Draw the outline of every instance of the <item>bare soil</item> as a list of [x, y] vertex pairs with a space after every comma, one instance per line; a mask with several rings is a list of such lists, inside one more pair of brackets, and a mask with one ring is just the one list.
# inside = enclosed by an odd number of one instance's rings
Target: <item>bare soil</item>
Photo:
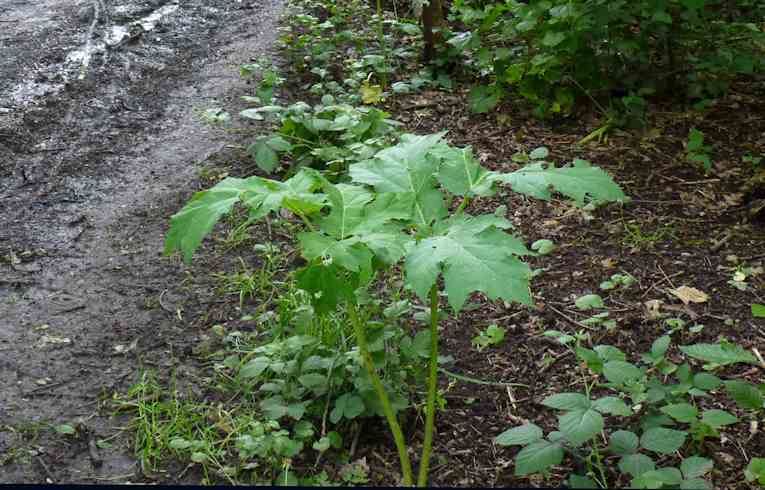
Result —
[[[48, 0], [42, 1], [0, 0], [0, 482], [135, 482], [137, 467], [124, 434], [112, 441], [112, 449], [95, 447], [94, 441], [113, 435], [120, 421], [101, 408], [101, 402], [133, 382], [139, 368], [147, 363], [169, 372], [172, 359], [187, 355], [195, 333], [185, 328], [184, 292], [179, 292], [185, 275], [175, 262], [161, 258], [163, 234], [169, 217], [195, 189], [199, 167], [210, 159], [225, 158], [236, 138], [205, 126], [195, 112], [220, 105], [232, 111], [240, 107], [239, 96], [248, 93], [247, 83], [238, 76], [238, 66], [269, 52], [280, 7], [279, 0], [192, 0], [176, 3], [165, 0]], [[49, 428], [65, 422], [78, 426], [78, 439], [63, 441]]]

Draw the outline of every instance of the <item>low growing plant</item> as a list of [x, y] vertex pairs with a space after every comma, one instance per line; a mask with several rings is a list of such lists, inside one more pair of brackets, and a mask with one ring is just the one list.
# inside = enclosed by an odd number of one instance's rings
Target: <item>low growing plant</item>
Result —
[[[541, 428], [532, 423], [507, 430], [496, 438], [496, 443], [505, 446], [523, 446], [515, 458], [515, 475], [542, 473], [561, 463], [566, 453], [586, 469], [586, 474], [571, 474], [569, 482], [573, 488], [609, 488], [609, 469], [606, 465], [607, 456], [618, 457], [617, 472], [631, 478], [630, 488], [713, 488], [703, 476], [713, 468], [713, 460], [703, 457], [705, 438], [719, 438], [721, 428], [738, 422], [738, 418], [724, 410], [699, 408], [699, 402], [723, 385], [748, 407], [761, 406], [762, 400], [757, 389], [736, 381], [723, 382], [719, 377], [707, 372], [694, 373], [689, 363], [677, 365], [666, 356], [670, 346], [670, 337], [666, 335], [654, 341], [649, 352], [644, 353], [639, 364], [628, 362], [624, 353], [614, 346], [600, 345], [590, 349], [583, 346], [588, 336], [580, 334], [574, 336], [552, 331], [548, 334], [574, 352], [580, 363], [584, 392], [557, 393], [546, 397], [540, 404], [559, 411], [558, 429], [545, 436]], [[736, 362], [754, 363], [754, 359], [741, 350], [722, 344], [698, 344], [679, 347], [687, 356], [715, 363], [704, 367], [713, 368]], [[675, 454], [679, 451], [685, 454], [679, 466], [657, 467], [658, 458]], [[595, 395], [607, 389], [613, 394]], [[611, 417], [607, 426], [605, 416]], [[598, 382], [600, 375], [606, 382]]]

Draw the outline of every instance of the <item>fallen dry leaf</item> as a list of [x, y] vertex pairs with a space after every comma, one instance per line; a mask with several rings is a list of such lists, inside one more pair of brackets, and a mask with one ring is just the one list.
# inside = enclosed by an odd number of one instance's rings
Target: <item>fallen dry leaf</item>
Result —
[[707, 301], [710, 297], [705, 293], [695, 288], [686, 286], [682, 286], [676, 289], [670, 289], [669, 292], [673, 295], [680, 299], [684, 304], [695, 303], [703, 303]]
[[644, 303], [645, 309], [645, 318], [650, 321], [659, 319], [664, 316], [661, 312], [661, 306], [663, 302], [660, 300], [649, 300]]

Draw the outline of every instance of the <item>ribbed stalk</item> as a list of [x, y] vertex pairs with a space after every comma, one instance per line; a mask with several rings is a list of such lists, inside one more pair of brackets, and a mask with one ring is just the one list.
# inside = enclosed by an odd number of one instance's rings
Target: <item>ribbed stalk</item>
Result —
[[435, 285], [431, 288], [430, 295], [430, 355], [429, 364], [428, 387], [426, 410], [426, 421], [422, 455], [420, 463], [417, 486], [422, 487], [428, 486], [429, 467], [432, 449], [435, 414], [435, 404], [437, 391], [438, 369], [438, 309], [439, 303], [437, 286]]
[[348, 309], [355, 333], [361, 356], [365, 367], [372, 381], [373, 386], [382, 405], [384, 414], [394, 439], [399, 456], [402, 472], [403, 486], [413, 486], [413, 474], [412, 467], [403, 433], [394, 412], [389, 398], [381, 379], [378, 374], [369, 351], [366, 335], [365, 326], [361, 321], [355, 305], [349, 304]]

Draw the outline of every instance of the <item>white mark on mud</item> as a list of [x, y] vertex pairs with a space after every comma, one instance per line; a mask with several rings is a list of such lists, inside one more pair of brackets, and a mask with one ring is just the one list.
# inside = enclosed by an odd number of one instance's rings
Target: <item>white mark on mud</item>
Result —
[[85, 78], [88, 70], [94, 49], [93, 44], [93, 39], [96, 26], [99, 21], [101, 9], [101, 2], [99, 1], [92, 2], [93, 8], [93, 18], [89, 28], [85, 45], [83, 49], [69, 53], [66, 58], [68, 62], [74, 62], [81, 61], [81, 66], [80, 73], [77, 79], [81, 80]]

